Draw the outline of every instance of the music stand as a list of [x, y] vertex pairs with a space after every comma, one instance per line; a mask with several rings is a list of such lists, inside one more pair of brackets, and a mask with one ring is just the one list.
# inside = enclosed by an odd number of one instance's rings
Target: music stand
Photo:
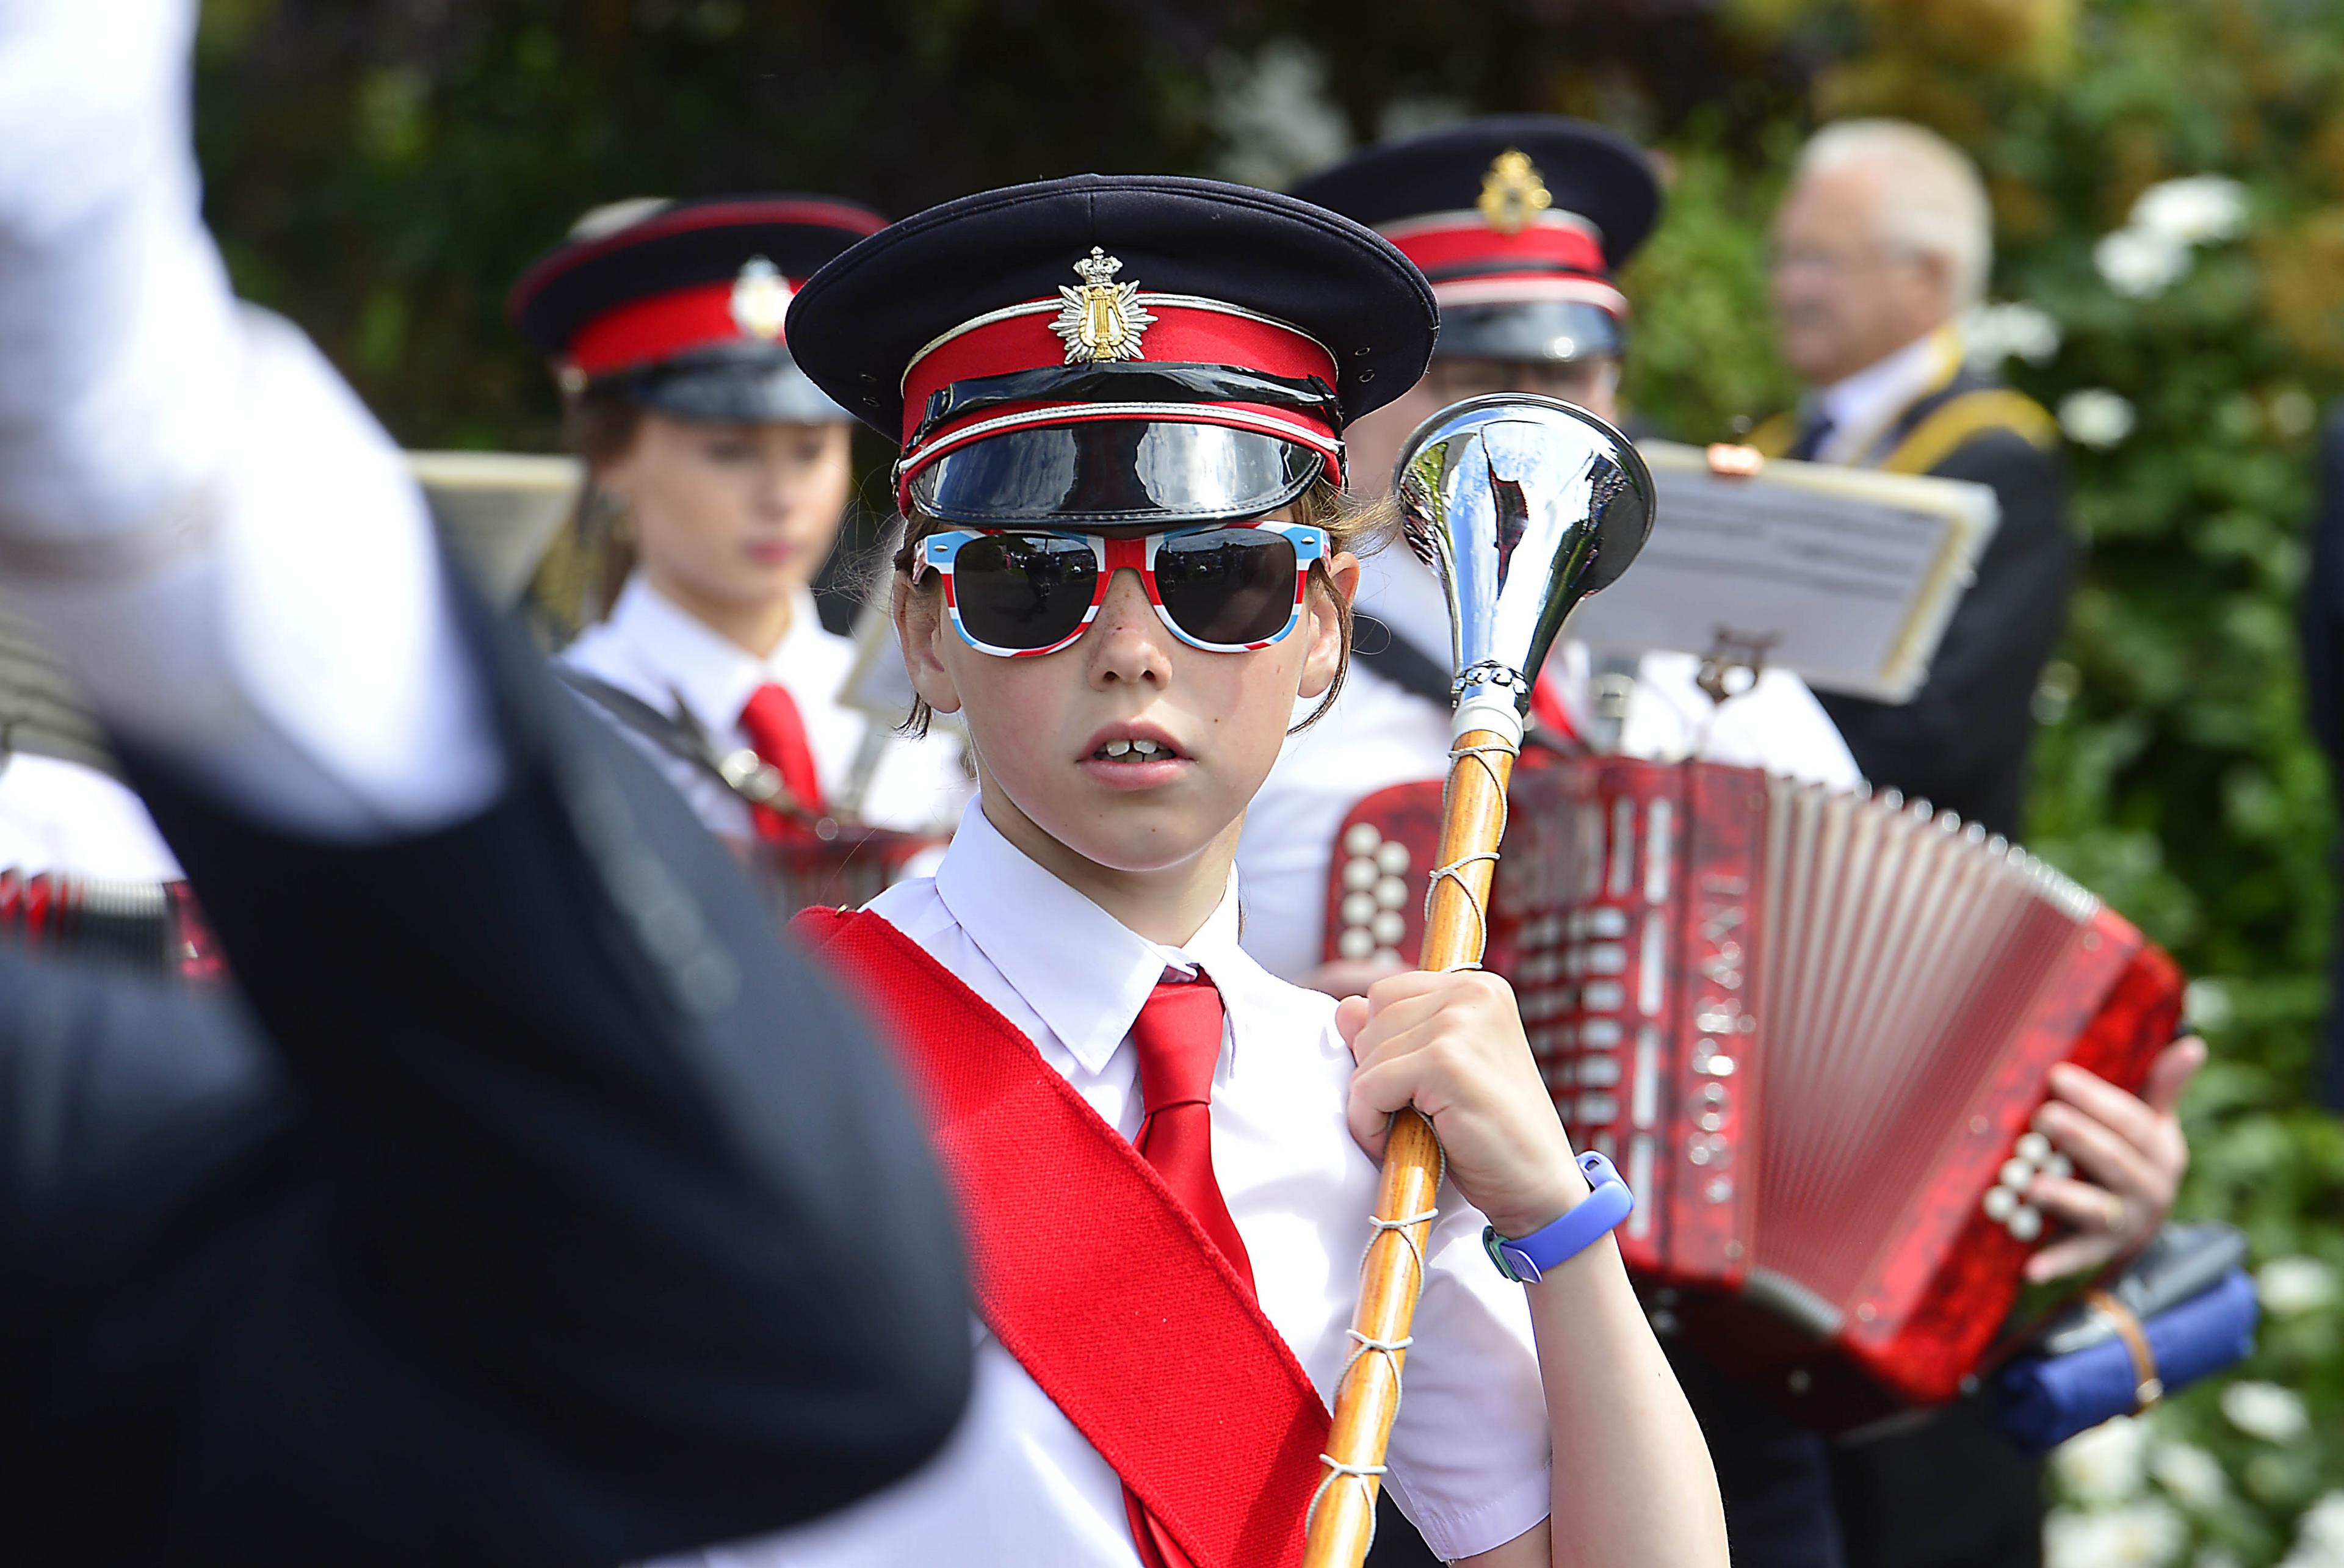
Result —
[[1652, 534], [1631, 572], [1580, 605], [1565, 630], [1600, 652], [1677, 652], [1700, 655], [1717, 676], [1713, 696], [1731, 695], [1735, 670], [1787, 669], [1819, 689], [1895, 703], [1906, 702], [1923, 683], [1946, 623], [1999, 520], [1998, 502], [1987, 485], [1779, 460], [1759, 461], [1746, 448], [1709, 450], [1654, 440], [1639, 446], [1654, 476], [1659, 502]]

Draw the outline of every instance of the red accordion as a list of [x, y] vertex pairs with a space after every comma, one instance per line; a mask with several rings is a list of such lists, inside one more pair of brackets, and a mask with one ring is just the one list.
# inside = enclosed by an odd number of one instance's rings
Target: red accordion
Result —
[[[2035, 1171], [2058, 1160], [2029, 1128], [2052, 1065], [2067, 1060], [2134, 1090], [2176, 1028], [2182, 981], [2172, 961], [2081, 887], [2009, 845], [1894, 794], [1838, 794], [1721, 765], [1584, 756], [1517, 773], [1491, 905], [1487, 966], [1514, 984], [1532, 1048], [1574, 1139], [1613, 1157], [1639, 1199], [1619, 1239], [1630, 1267], [1667, 1299], [1687, 1340], [1823, 1425], [1844, 1424], [1957, 1393], [2010, 1312], [2044, 1218], [2020, 1196]], [[1360, 803], [1340, 831], [1328, 913], [1329, 956], [1414, 956], [1440, 817], [1440, 782], [1386, 789]]]
[[191, 980], [216, 981], [223, 973], [215, 944], [186, 882], [145, 883], [0, 869], [0, 939], [16, 938], [38, 952], [110, 958], [141, 969], [176, 973]]

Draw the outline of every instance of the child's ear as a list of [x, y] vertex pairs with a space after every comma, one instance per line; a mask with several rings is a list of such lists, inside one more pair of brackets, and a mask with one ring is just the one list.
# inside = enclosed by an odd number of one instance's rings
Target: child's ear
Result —
[[1309, 639], [1298, 693], [1304, 699], [1322, 695], [1330, 687], [1344, 660], [1344, 611], [1352, 603], [1359, 584], [1361, 567], [1357, 556], [1339, 551], [1326, 559], [1324, 575], [1313, 572], [1304, 601], [1304, 622], [1298, 631]]
[[906, 573], [897, 572], [892, 588], [893, 616], [907, 673], [916, 693], [935, 712], [957, 712], [961, 704], [952, 675], [940, 655], [940, 639], [948, 635], [942, 592], [915, 587]]

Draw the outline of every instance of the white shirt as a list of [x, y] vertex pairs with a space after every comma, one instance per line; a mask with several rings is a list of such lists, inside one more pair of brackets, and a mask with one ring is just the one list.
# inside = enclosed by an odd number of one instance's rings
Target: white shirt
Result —
[[178, 879], [183, 874], [136, 794], [106, 774], [70, 761], [22, 752], [0, 754], [0, 870], [13, 869], [28, 874], [51, 872], [112, 880], [162, 882]]
[[1960, 367], [1962, 353], [1959, 339], [1951, 329], [1937, 329], [1864, 369], [1813, 393], [1814, 404], [1833, 424], [1816, 453], [1816, 460], [1836, 464], [1866, 465], [1880, 460], [1884, 437], [1907, 407], [1952, 376]]
[[123, 0], [119, 5], [0, 5], [0, 577], [113, 727], [278, 826], [356, 841], [433, 830], [482, 809], [503, 785], [503, 759], [443, 592], [437, 550], [420, 494], [388, 439], [306, 339], [280, 320], [238, 310], [201, 217], [187, 112], [192, 0]]
[[[1339, 824], [1364, 797], [1384, 787], [1444, 776], [1448, 768], [1451, 715], [1355, 662], [1336, 701], [1317, 723], [1288, 738], [1275, 767], [1248, 810], [1238, 853], [1247, 949], [1272, 973], [1298, 979], [1324, 961], [1326, 905]], [[1862, 775], [1838, 732], [1803, 682], [1784, 671], [1765, 671], [1751, 691], [1718, 705], [1695, 683], [1700, 660], [1690, 654], [1655, 653], [1642, 658], [1616, 747], [1622, 754], [1660, 760], [1692, 758], [1772, 772], [1838, 788], [1854, 788]], [[1359, 606], [1447, 664], [1448, 612], [1433, 574], [1403, 548], [1393, 547], [1367, 559]], [[1564, 642], [1550, 654], [1549, 671], [1575, 722], [1590, 719], [1588, 652], [1582, 644]], [[1308, 700], [1295, 711], [1298, 723], [1318, 706]]]
[[[1143, 1118], [1130, 1027], [1167, 966], [1205, 970], [1222, 993], [1228, 1020], [1211, 1105], [1214, 1169], [1249, 1256], [1260, 1305], [1328, 1400], [1352, 1349], [1347, 1337], [1379, 1170], [1349, 1137], [1343, 1115], [1353, 1061], [1332, 1025], [1333, 1001], [1270, 977], [1238, 946], [1235, 898], [1229, 897], [1184, 947], [1165, 948], [1140, 937], [1013, 847], [972, 803], [935, 876], [897, 885], [871, 905], [1017, 1026], [1110, 1126], [1130, 1138]], [[885, 1568], [944, 1562], [960, 1568], [1074, 1568], [1137, 1563], [1117, 1477], [1014, 1358], [979, 1328], [976, 1386], [970, 1415], [941, 1457], [918, 1476], [814, 1525], [699, 1560], [723, 1568]], [[1490, 1549], [1531, 1529], [1549, 1512], [1549, 1436], [1527, 1306], [1521, 1289], [1498, 1276], [1480, 1245], [1483, 1218], [1443, 1187], [1386, 1484], [1439, 1555], [1457, 1559]]]
[[[823, 628], [811, 592], [799, 594], [789, 632], [769, 657], [761, 661], [660, 594], [639, 572], [627, 582], [607, 621], [584, 632], [561, 655], [565, 662], [672, 716], [681, 709], [725, 754], [751, 744], [738, 720], [752, 693], [769, 683], [787, 689], [803, 719], [823, 794], [834, 804], [843, 800], [873, 726], [870, 717], [837, 701], [856, 655], [855, 643]], [[876, 765], [854, 815], [872, 825], [912, 832], [942, 831], [975, 790], [956, 741], [937, 733], [924, 740], [883, 736]], [[627, 730], [682, 791], [712, 831], [745, 838], [753, 832], [749, 807], [742, 798], [700, 769]]]

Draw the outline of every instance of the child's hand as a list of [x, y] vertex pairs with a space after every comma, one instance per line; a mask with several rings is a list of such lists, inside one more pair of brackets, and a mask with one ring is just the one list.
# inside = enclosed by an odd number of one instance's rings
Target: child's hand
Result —
[[1505, 1237], [1521, 1237], [1552, 1222], [1589, 1192], [1530, 1050], [1510, 986], [1495, 976], [1475, 970], [1439, 974], [1414, 971], [1378, 980], [1366, 994], [1339, 1003], [1335, 1021], [1358, 1062], [1348, 1108], [1349, 1128], [1368, 1153], [1381, 1158], [1390, 1113], [1411, 1104], [1431, 1120], [1443, 1143], [1450, 1179]]

